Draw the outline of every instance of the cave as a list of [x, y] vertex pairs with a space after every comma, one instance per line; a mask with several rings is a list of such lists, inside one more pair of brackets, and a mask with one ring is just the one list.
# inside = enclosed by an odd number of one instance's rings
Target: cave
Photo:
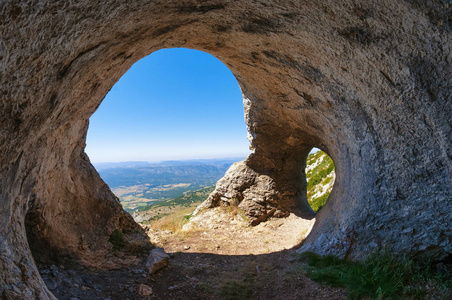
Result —
[[[316, 224], [300, 249], [361, 260], [377, 249], [388, 248], [394, 253], [415, 256], [424, 255], [436, 261], [449, 256], [452, 251], [451, 231], [452, 141], [452, 94], [452, 27], [449, 4], [444, 1], [344, 1], [332, 3], [323, 1], [159, 1], [109, 2], [85, 0], [77, 3], [42, 1], [38, 5], [28, 1], [0, 3], [0, 176], [0, 295], [7, 299], [54, 299], [38, 273], [29, 247], [45, 248], [55, 256], [71, 258], [86, 266], [114, 266], [123, 262], [111, 259], [109, 237], [116, 229], [141, 236], [141, 229], [121, 207], [120, 203], [101, 179], [84, 152], [88, 120], [114, 83], [138, 60], [159, 49], [183, 47], [208, 52], [226, 64], [236, 77], [243, 93], [246, 121], [252, 153], [221, 179], [223, 188], [215, 191], [206, 203], [209, 207], [237, 196], [252, 220], [262, 221], [269, 216], [282, 216], [292, 211], [309, 218], [314, 214], [302, 196], [303, 167], [310, 149], [315, 146], [325, 150], [334, 160], [337, 172], [335, 186], [327, 205], [316, 216]], [[31, 237], [30, 246], [27, 240], [26, 226]]]

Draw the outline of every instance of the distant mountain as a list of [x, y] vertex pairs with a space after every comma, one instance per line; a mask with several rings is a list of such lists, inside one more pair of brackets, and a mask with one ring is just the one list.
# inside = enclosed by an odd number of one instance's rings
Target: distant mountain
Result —
[[241, 161], [245, 159], [245, 157], [234, 157], [230, 158], [225, 158], [207, 159], [203, 159], [181, 160], [183, 161], [172, 160], [159, 162], [158, 165], [180, 166], [183, 165], [207, 165], [218, 166], [231, 165], [236, 162]]
[[224, 159], [208, 159], [180, 161], [165, 161], [157, 163], [141, 162], [102, 163], [94, 164], [104, 181], [112, 188], [123, 186], [130, 186], [147, 184], [150, 187], [156, 187], [162, 185], [181, 183], [199, 183], [212, 184], [222, 177], [230, 166], [235, 162], [242, 160], [244, 158], [228, 158]]
[[130, 168], [139, 167], [152, 166], [156, 164], [154, 163], [147, 162], [141, 161], [128, 161], [126, 162], [111, 162], [97, 163], [93, 163], [93, 164], [97, 171], [108, 169], [119, 168]]
[[[225, 173], [230, 166], [235, 162], [243, 160], [245, 158], [226, 158], [222, 159], [203, 159], [179, 161], [164, 161], [156, 163], [137, 161], [114, 163], [102, 163], [94, 164], [103, 179], [120, 199], [126, 209], [131, 212], [144, 206], [152, 206], [155, 201], [166, 201], [191, 192], [213, 186]], [[334, 164], [331, 158], [321, 150], [308, 156], [306, 169], [307, 185], [307, 195], [308, 201], [314, 211], [318, 211], [326, 202], [331, 192], [335, 178]]]
[[236, 162], [241, 161], [245, 159], [245, 157], [234, 157], [230, 158], [203, 159], [179, 160], [170, 160], [157, 162], [135, 161], [118, 162], [114, 162], [92, 163], [98, 171], [107, 169], [120, 168], [135, 168], [142, 167], [165, 166], [171, 166], [194, 165], [206, 165], [221, 166], [227, 164], [231, 165]]

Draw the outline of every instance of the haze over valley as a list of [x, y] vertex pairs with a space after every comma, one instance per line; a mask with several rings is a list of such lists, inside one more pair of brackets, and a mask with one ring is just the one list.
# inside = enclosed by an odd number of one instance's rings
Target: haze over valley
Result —
[[194, 160], [174, 161], [165, 161], [157, 163], [139, 162], [103, 163], [94, 164], [104, 181], [109, 185], [111, 189], [120, 200], [126, 211], [131, 212], [135, 211], [150, 204], [173, 199], [184, 195], [188, 193], [214, 186], [216, 182], [224, 175], [227, 170], [233, 163], [245, 159], [242, 157], [237, 158], [203, 159]]

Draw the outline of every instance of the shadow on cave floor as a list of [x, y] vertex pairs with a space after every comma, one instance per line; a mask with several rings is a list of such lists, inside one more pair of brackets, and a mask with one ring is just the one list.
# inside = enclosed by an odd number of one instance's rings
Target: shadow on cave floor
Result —
[[[283, 219], [272, 219], [253, 227], [248, 227], [242, 217], [234, 212], [217, 209], [208, 210], [194, 218], [180, 230], [173, 232], [145, 227], [152, 242], [157, 246], [163, 247], [170, 256], [169, 265], [151, 276], [143, 263], [137, 266], [111, 271], [95, 271], [81, 268], [70, 270], [54, 266], [40, 266], [40, 272], [49, 289], [60, 299], [199, 299], [346, 299], [345, 290], [320, 286], [303, 275], [301, 264], [297, 261], [295, 251], [300, 243], [309, 232], [314, 221], [304, 220], [293, 215]], [[150, 296], [140, 296], [139, 289], [142, 284], [150, 286], [153, 292]]]
[[[182, 252], [170, 253], [169, 265], [151, 276], [142, 265], [120, 270], [97, 272], [85, 269], [73, 270], [66, 270], [59, 267], [41, 267], [41, 273], [47, 285], [58, 299], [152, 299], [346, 299], [345, 290], [322, 286], [306, 278], [299, 264], [295, 258], [294, 250], [285, 250], [280, 252], [258, 255], [220, 255], [208, 253], [190, 253]], [[151, 297], [143, 297], [138, 293], [141, 283], [150, 286], [153, 290]]]

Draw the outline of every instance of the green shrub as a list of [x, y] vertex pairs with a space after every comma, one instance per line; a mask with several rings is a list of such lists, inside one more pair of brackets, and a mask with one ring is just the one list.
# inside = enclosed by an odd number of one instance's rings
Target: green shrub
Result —
[[322, 185], [326, 185], [333, 179], [332, 175], [331, 177], [327, 177], [322, 181]]
[[116, 229], [115, 229], [110, 236], [109, 241], [113, 246], [113, 250], [118, 251], [116, 250], [120, 250], [123, 248], [127, 245], [127, 243], [122, 232], [120, 230]]
[[319, 197], [311, 199], [309, 202], [310, 205], [314, 212], [317, 212], [325, 205], [328, 198], [331, 192], [328, 192]]

